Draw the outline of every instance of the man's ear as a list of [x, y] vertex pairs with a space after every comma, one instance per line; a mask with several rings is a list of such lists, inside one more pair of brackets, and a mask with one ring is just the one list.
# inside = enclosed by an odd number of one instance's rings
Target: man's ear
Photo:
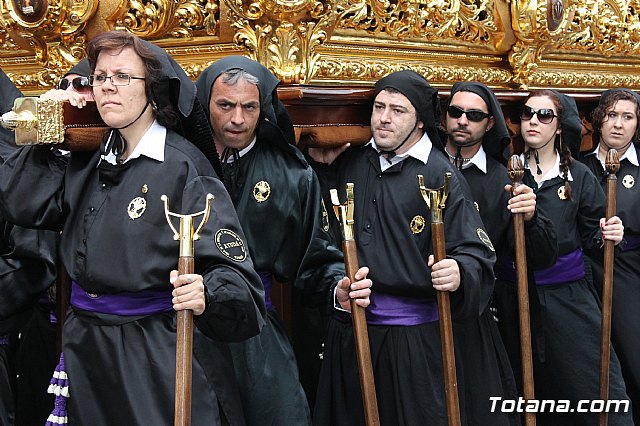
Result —
[[489, 116], [488, 126], [487, 124], [486, 132], [488, 132], [492, 129], [495, 124], [495, 119], [492, 115], [490, 118]]

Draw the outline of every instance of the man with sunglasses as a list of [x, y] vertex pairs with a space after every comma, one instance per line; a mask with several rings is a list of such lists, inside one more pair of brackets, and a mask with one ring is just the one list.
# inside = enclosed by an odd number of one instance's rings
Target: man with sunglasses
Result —
[[[390, 74], [376, 83], [371, 121], [372, 139], [364, 146], [348, 148], [331, 162], [332, 157], [342, 149], [309, 149], [309, 155], [317, 161], [331, 165], [315, 164], [320, 174], [343, 196], [346, 182], [354, 182], [354, 237], [358, 246], [358, 261], [370, 267], [369, 275], [376, 286], [370, 297], [371, 303], [366, 312], [374, 375], [381, 424], [426, 425], [446, 425], [447, 420], [436, 291], [450, 291], [453, 322], [472, 326], [460, 326], [454, 336], [459, 397], [462, 424], [505, 425], [516, 424], [518, 419], [501, 412], [491, 412], [489, 399], [477, 400], [475, 389], [486, 388], [495, 396], [514, 398], [517, 392], [504, 354], [497, 352], [491, 340], [484, 339], [492, 333], [477, 317], [484, 312], [493, 288], [494, 249], [489, 241], [464, 179], [437, 147], [441, 146], [437, 126], [440, 120], [440, 105], [437, 93], [422, 76], [412, 71], [405, 70]], [[336, 312], [329, 326], [314, 417], [314, 425], [364, 424], [352, 327], [350, 321]], [[447, 258], [434, 263], [429, 211], [419, 190], [417, 175], [422, 175], [427, 188], [441, 188], [446, 172], [452, 173], [444, 215]], [[506, 369], [503, 382], [498, 365]]]
[[[474, 82], [455, 83], [447, 102], [447, 111], [443, 121], [447, 135], [447, 141], [444, 150], [451, 162], [460, 170], [470, 187], [474, 202], [496, 251], [497, 258], [495, 272], [499, 282], [506, 264], [511, 265], [514, 260], [514, 246], [512, 213], [524, 213], [528, 271], [549, 267], [554, 263], [557, 255], [557, 243], [555, 231], [551, 222], [536, 210], [536, 196], [532, 189], [525, 185], [520, 185], [514, 189], [514, 197], [510, 195], [512, 190], [503, 155], [509, 144], [510, 140], [500, 104], [492, 90], [482, 83]], [[495, 323], [487, 306], [480, 319], [491, 333], [483, 341], [493, 341], [498, 348], [504, 360], [507, 356]], [[474, 400], [487, 400], [492, 395], [486, 387], [475, 389]], [[513, 373], [521, 385], [520, 359], [512, 359]], [[517, 332], [516, 327], [500, 327], [501, 331]], [[471, 371], [480, 377], [488, 372], [475, 369]], [[503, 319], [498, 326], [517, 318]], [[499, 308], [495, 315], [501, 319]], [[474, 355], [463, 352], [462, 357]], [[493, 297], [500, 297], [499, 290]], [[511, 375], [511, 371], [501, 373]], [[464, 327], [458, 323], [458, 328]]]
[[49, 99], [67, 101], [72, 105], [79, 108], [84, 107], [88, 101], [94, 100], [89, 81], [90, 68], [88, 60], [85, 58], [80, 61], [65, 74], [58, 82], [55, 89], [51, 89], [40, 97], [42, 99]]

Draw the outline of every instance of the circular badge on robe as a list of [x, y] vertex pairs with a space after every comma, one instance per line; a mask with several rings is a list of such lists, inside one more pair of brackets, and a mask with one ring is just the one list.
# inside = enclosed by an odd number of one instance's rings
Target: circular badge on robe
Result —
[[220, 252], [226, 257], [237, 262], [243, 262], [247, 256], [247, 251], [243, 240], [235, 232], [224, 228], [217, 231], [214, 237], [215, 243]]
[[633, 187], [635, 183], [635, 180], [633, 176], [631, 175], [625, 175], [622, 180], [622, 183], [625, 188], [629, 189]]
[[265, 181], [258, 181], [254, 186], [253, 191], [253, 195], [256, 201], [259, 203], [266, 201], [270, 195], [270, 185]]
[[563, 185], [558, 188], [557, 194], [559, 198], [559, 199], [564, 200], [568, 199], [567, 198], [565, 191], [565, 186]]
[[146, 200], [141, 197], [136, 197], [129, 203], [128, 208], [128, 214], [131, 220], [135, 220], [143, 215], [146, 209]]
[[485, 230], [481, 228], [477, 228], [477, 234], [479, 238], [491, 251], [495, 251], [494, 247], [490, 239]]
[[425, 225], [425, 221], [423, 217], [419, 215], [417, 215], [411, 220], [410, 227], [411, 230], [414, 235], [417, 234], [421, 233], [424, 229]]

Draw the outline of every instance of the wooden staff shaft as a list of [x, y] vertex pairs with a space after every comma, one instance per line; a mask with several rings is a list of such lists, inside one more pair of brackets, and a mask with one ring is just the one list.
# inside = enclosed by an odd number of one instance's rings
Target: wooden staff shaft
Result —
[[[178, 310], [177, 317], [176, 364], [175, 409], [174, 425], [179, 426], [191, 426], [192, 377], [192, 359], [193, 337], [193, 310]], [[194, 261], [193, 257], [180, 256], [178, 263], [178, 273], [181, 275], [186, 274], [190, 274], [194, 272]]]
[[[610, 349], [612, 305], [613, 283], [614, 255], [614, 242], [610, 240], [604, 240], [604, 268], [602, 298], [602, 314], [600, 348], [600, 399], [604, 401], [608, 401], [609, 389]], [[607, 220], [614, 216], [616, 212], [616, 185], [617, 183], [615, 174], [611, 173], [607, 180], [606, 215]], [[602, 411], [599, 417], [599, 424], [603, 426], [607, 425], [608, 415], [606, 411]]]
[[[457, 383], [454, 346], [449, 292], [445, 291], [437, 291], [437, 297], [439, 317], [444, 375], [446, 401], [448, 418], [448, 424], [451, 426], [458, 426], [461, 424]], [[432, 234], [432, 239], [434, 250], [434, 257], [436, 263], [446, 258], [444, 230], [444, 224], [441, 222], [434, 222], [431, 224]]]
[[[351, 314], [353, 325], [360, 382], [364, 408], [366, 426], [380, 426], [376, 393], [372, 365], [368, 332], [364, 308], [356, 304], [355, 299], [350, 299]], [[345, 266], [347, 275], [353, 284], [356, 280], [355, 275], [359, 268], [357, 256], [357, 250], [355, 240], [351, 239], [349, 240], [344, 240], [342, 245], [345, 261]]]
[[[516, 269], [519, 318], [520, 341], [522, 364], [522, 371], [524, 398], [531, 401], [535, 398], [534, 391], [534, 384], [531, 340], [530, 317], [528, 283], [525, 239], [524, 228], [524, 219], [522, 213], [514, 213], [513, 219], [515, 246]], [[525, 426], [535, 426], [536, 422], [535, 413], [530, 412], [525, 414]]]

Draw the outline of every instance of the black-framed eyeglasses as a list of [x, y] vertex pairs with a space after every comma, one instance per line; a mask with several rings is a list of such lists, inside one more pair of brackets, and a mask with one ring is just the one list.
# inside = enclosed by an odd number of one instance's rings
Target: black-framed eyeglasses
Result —
[[491, 117], [491, 114], [482, 111], [476, 110], [465, 110], [451, 104], [447, 109], [448, 115], [454, 118], [460, 118], [464, 113], [468, 120], [472, 122], [480, 122], [485, 119]]
[[552, 122], [557, 116], [552, 109], [548, 108], [543, 108], [536, 110], [526, 105], [525, 105], [521, 113], [520, 118], [524, 121], [528, 121], [532, 119], [535, 114], [539, 122], [544, 124], [548, 124]]
[[91, 90], [88, 77], [80, 76], [74, 78], [70, 80], [65, 77], [59, 80], [57, 85], [57, 89], [62, 90], [66, 90], [71, 85], [75, 91], [80, 92], [88, 92]]
[[145, 78], [132, 76], [126, 73], [119, 73], [108, 76], [101, 74], [94, 74], [89, 76], [89, 82], [90, 86], [103, 86], [108, 78], [113, 86], [125, 86], [129, 85], [132, 79], [139, 80], [145, 80]]

